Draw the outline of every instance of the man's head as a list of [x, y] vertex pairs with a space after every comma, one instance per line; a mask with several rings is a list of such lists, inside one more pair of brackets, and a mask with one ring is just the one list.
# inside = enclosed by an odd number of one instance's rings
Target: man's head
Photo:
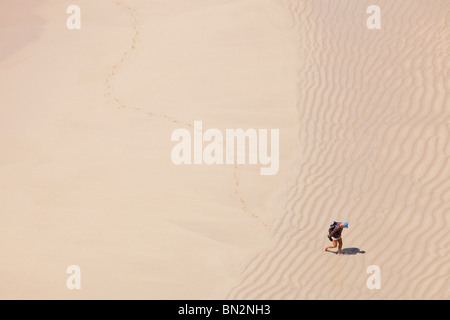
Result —
[[348, 222], [344, 222], [340, 225], [344, 228], [348, 228]]

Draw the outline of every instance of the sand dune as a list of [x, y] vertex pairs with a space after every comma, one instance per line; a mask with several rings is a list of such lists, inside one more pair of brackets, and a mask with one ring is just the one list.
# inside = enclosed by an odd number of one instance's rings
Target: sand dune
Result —
[[[297, 30], [302, 64], [299, 73], [298, 118], [301, 126], [298, 135], [300, 155], [289, 180], [289, 190], [281, 200], [284, 205], [273, 226], [270, 245], [243, 265], [240, 283], [230, 293], [229, 298], [300, 299], [349, 299], [381, 298], [400, 299], [449, 299], [449, 201], [450, 179], [449, 146], [450, 112], [448, 96], [449, 6], [445, 0], [428, 3], [413, 1], [377, 1], [382, 10], [382, 29], [374, 31], [366, 28], [363, 15], [369, 3], [365, 1], [286, 1], [277, 1], [290, 12], [292, 25]], [[344, 232], [344, 247], [353, 247], [364, 252], [339, 257], [321, 251], [327, 243], [325, 236], [328, 221], [349, 221], [350, 229]], [[382, 276], [382, 290], [367, 290], [368, 265], [379, 265]]]
[[[28, 0], [22, 0], [1, 14], [15, 15], [20, 26], [25, 19], [25, 26], [14, 31], [14, 46], [1, 42], [8, 50], [0, 60], [2, 97], [0, 112], [0, 147], [3, 151], [0, 160], [0, 254], [0, 298], [77, 299], [98, 298], [179, 299], [224, 298], [237, 280], [240, 262], [263, 247], [272, 218], [273, 193], [281, 184], [293, 152], [295, 125], [295, 60], [297, 55], [293, 32], [282, 9], [270, 1], [253, 0], [245, 1], [203, 0], [183, 1], [77, 1], [82, 13], [82, 30], [68, 30], [65, 25], [66, 9], [73, 1], [42, 0], [27, 7]], [[207, 128], [279, 128], [281, 140], [281, 169], [279, 176], [261, 177], [256, 166], [175, 166], [171, 161], [171, 133], [175, 128], [190, 128], [195, 120], [201, 120]], [[66, 268], [75, 264], [81, 268], [81, 290], [68, 290]], [[0, 29], [0, 35], [9, 32], [8, 24]]]
[[[449, 1], [376, 1], [382, 10], [382, 30], [368, 30], [366, 25], [368, 1], [354, 0], [150, 0], [77, 0], [82, 12], [82, 30], [68, 30], [65, 26], [66, 8], [72, 1], [48, 0], [19, 0], [1, 9], [0, 36], [1, 101], [0, 116], [0, 299], [78, 299], [331, 299], [416, 298], [450, 299], [449, 285], [450, 134], [449, 81]], [[170, 159], [172, 130], [179, 128], [192, 129], [195, 120], [201, 120], [207, 128], [280, 128], [280, 173], [269, 178], [259, 175], [259, 167], [248, 165], [206, 166], [175, 166]], [[344, 231], [344, 256], [325, 252], [327, 226], [333, 220], [348, 220], [351, 229]], [[67, 290], [67, 266], [78, 265], [82, 273], [82, 290]], [[379, 265], [382, 276], [382, 290], [369, 290], [366, 285], [368, 266]]]

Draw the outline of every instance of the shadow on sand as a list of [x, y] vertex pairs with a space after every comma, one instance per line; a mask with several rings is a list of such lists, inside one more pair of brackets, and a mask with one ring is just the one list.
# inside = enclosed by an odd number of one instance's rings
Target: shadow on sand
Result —
[[[360, 254], [365, 254], [366, 252], [357, 248], [343, 248], [341, 252], [342, 255], [355, 255], [359, 253]], [[328, 251], [336, 254], [338, 253], [336, 252]]]
[[365, 251], [361, 250], [358, 248], [344, 248], [343, 250], [342, 248], [341, 254], [348, 255], [355, 255], [359, 253], [360, 254], [365, 254]]

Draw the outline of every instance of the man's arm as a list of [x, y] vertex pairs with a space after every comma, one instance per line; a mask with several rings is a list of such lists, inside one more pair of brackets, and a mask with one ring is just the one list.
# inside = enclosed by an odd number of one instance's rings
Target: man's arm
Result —
[[329, 235], [329, 237], [333, 237], [333, 236], [337, 231], [340, 227], [339, 225], [336, 225]]

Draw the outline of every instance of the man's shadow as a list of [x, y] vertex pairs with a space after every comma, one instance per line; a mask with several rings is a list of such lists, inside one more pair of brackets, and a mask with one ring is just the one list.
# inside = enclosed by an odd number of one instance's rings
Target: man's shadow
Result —
[[[346, 255], [350, 255], [363, 254], [367, 253], [365, 251], [361, 250], [358, 248], [345, 248], [341, 250], [341, 254]], [[336, 254], [338, 253], [336, 252], [332, 252]]]
[[365, 251], [361, 250], [358, 248], [344, 248], [343, 250], [342, 248], [341, 254], [350, 255], [355, 255], [359, 253], [360, 254], [365, 254]]

